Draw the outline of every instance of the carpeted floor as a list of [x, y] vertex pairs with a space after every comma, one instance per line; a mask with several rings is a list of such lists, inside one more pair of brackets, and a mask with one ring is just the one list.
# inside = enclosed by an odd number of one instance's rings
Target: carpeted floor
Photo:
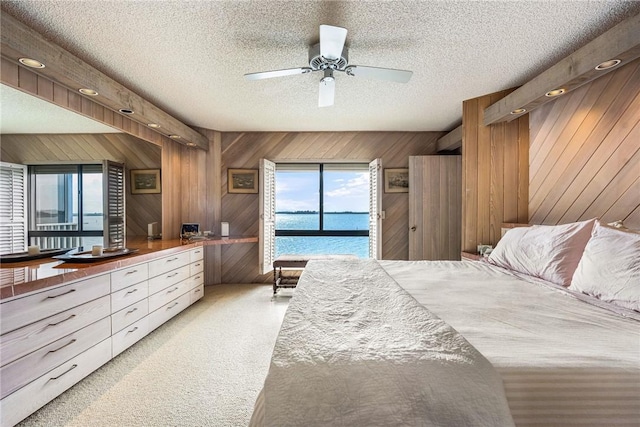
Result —
[[19, 426], [125, 426], [129, 427], [140, 426], [246, 426], [250, 419], [256, 397], [262, 386], [267, 373], [273, 346], [291, 295], [295, 291], [281, 290], [279, 296], [273, 299], [270, 285], [223, 285], [206, 287], [204, 298], [165, 324], [22, 422]]

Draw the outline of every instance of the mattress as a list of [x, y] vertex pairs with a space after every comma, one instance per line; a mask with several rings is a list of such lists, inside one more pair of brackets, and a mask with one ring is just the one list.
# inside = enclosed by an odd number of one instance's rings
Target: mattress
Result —
[[620, 315], [539, 280], [527, 278], [484, 262], [458, 261], [378, 261], [391, 277], [419, 302], [458, 331], [491, 362], [502, 378], [512, 416], [516, 426], [640, 426], [640, 321]]

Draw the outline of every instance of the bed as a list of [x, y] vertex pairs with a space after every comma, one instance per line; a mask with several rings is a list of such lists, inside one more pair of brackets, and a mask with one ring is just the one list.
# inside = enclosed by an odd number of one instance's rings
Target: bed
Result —
[[612, 229], [594, 220], [560, 226], [536, 226], [506, 234], [487, 261], [313, 261], [308, 263], [292, 299], [277, 340], [265, 385], [258, 398], [250, 425], [399, 425], [638, 426], [640, 420], [640, 235]]

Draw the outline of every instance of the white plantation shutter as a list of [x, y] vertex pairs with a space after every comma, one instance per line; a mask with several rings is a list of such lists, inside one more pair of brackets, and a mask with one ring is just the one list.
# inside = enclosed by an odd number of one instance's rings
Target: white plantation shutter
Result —
[[369, 164], [369, 227], [369, 258], [381, 259], [382, 255], [382, 194], [381, 190], [382, 186], [382, 163], [381, 159], [376, 159]]
[[260, 175], [259, 186], [260, 190], [259, 205], [259, 248], [260, 270], [262, 274], [267, 274], [272, 270], [272, 266], [275, 255], [275, 206], [276, 202], [275, 197], [275, 173], [276, 167], [275, 163], [265, 159], [260, 159]]
[[114, 248], [125, 248], [125, 183], [124, 164], [114, 162], [106, 160], [103, 165], [103, 188], [105, 216], [104, 217], [104, 246]]
[[0, 162], [0, 254], [6, 254], [26, 251], [27, 247], [27, 219], [26, 186], [27, 167], [22, 165]]

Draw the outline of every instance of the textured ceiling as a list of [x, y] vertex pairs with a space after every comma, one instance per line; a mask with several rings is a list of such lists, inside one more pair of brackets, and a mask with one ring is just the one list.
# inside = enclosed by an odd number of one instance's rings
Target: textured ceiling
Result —
[[[58, 44], [189, 125], [224, 131], [450, 130], [461, 122], [461, 101], [522, 84], [627, 17], [640, 13], [640, 2], [632, 1], [303, 1], [119, 1], [98, 0], [73, 1], [2, 1], [2, 8]], [[415, 72], [408, 85], [337, 75], [335, 105], [329, 108], [317, 108], [319, 72], [251, 82], [242, 78], [244, 73], [307, 66], [307, 47], [318, 42], [319, 24], [347, 27], [350, 64], [406, 69]]]

